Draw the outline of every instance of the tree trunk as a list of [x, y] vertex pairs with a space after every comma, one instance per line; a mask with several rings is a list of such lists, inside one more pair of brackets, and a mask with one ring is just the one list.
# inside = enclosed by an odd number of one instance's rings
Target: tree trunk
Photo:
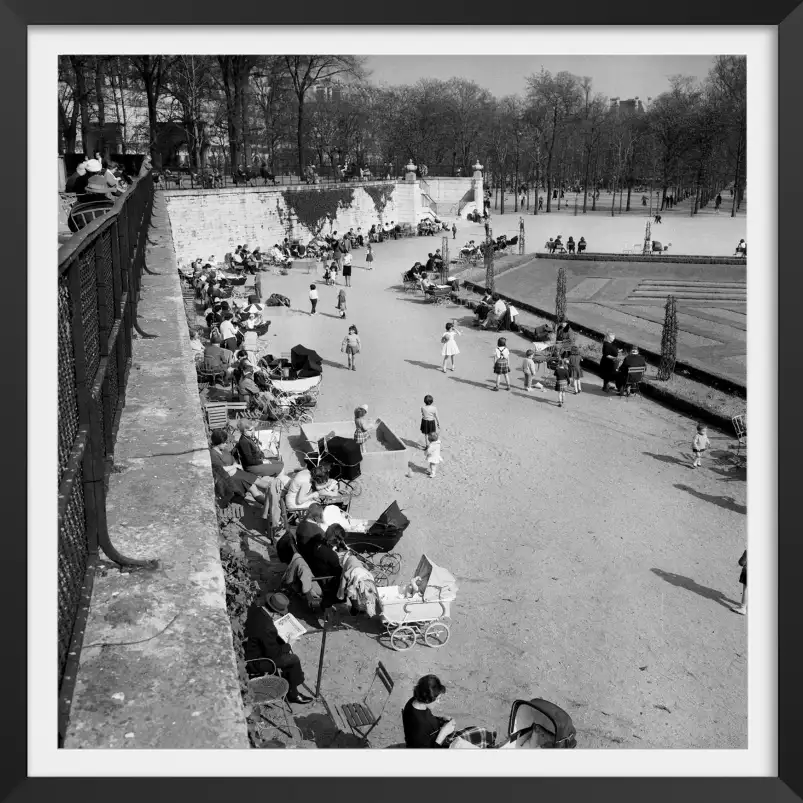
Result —
[[127, 129], [127, 115], [125, 103], [125, 99], [123, 87], [121, 66], [119, 56], [117, 62], [118, 70], [117, 74], [119, 91], [120, 91], [120, 106], [122, 122], [122, 153], [126, 155], [127, 151], [128, 132]]
[[552, 164], [554, 147], [557, 130], [557, 108], [556, 108], [553, 115], [553, 132], [548, 155], [548, 161], [546, 170], [547, 174], [547, 202], [546, 211], [551, 213], [552, 183]]
[[85, 62], [80, 58], [70, 57], [76, 77], [76, 98], [80, 111], [81, 128], [82, 138], [82, 146], [87, 159], [92, 158], [89, 147], [89, 114], [88, 95], [84, 68]]
[[506, 180], [504, 170], [504, 166], [501, 171], [501, 181], [500, 179], [501, 188], [500, 193], [501, 191], [500, 215], [504, 215], [505, 191], [505, 184]]
[[149, 148], [152, 164], [156, 168], [161, 168], [161, 156], [158, 151], [157, 142], [157, 116], [156, 99], [152, 89], [146, 81], [146, 93], [149, 123], [150, 148]]
[[615, 211], [616, 189], [616, 177], [614, 177], [612, 184], [612, 197], [611, 216], [614, 217], [615, 215]]
[[533, 215], [539, 215], [538, 202], [540, 187], [540, 160], [536, 159], [535, 168], [534, 194], [533, 205]]
[[297, 140], [298, 162], [299, 176], [304, 176], [304, 162], [303, 139], [304, 111], [304, 101], [302, 98], [298, 98], [297, 125]]
[[105, 117], [104, 80], [104, 70], [105, 66], [104, 61], [100, 56], [96, 59], [95, 82], [95, 95], [96, 93], [98, 123], [100, 131], [97, 150], [101, 155], [106, 156], [106, 146], [104, 134]]
[[735, 217], [738, 206], [737, 202], [739, 195], [740, 167], [743, 143], [743, 128], [740, 126], [737, 148], [736, 162], [733, 191], [733, 200], [731, 213], [731, 217]]
[[586, 147], [586, 154], [584, 176], [584, 190], [583, 213], [584, 215], [587, 211], [587, 207], [588, 185], [590, 162], [591, 161], [590, 156], [591, 149]]

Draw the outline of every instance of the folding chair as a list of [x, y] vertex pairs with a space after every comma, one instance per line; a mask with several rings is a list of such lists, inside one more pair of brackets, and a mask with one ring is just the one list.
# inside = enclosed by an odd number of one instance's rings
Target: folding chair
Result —
[[626, 376], [622, 392], [627, 400], [631, 394], [636, 394], [640, 395], [640, 384], [646, 371], [646, 367], [630, 367]]
[[210, 432], [216, 429], [225, 429], [228, 425], [229, 406], [227, 402], [213, 402], [205, 404], [205, 409], [207, 422]]
[[[361, 702], [344, 704], [339, 707], [340, 712], [351, 729], [355, 733], [368, 745], [368, 737], [371, 732], [378, 724], [394, 688], [394, 683], [383, 663], [379, 660], [372, 681], [366, 694]], [[378, 678], [380, 682], [375, 692], [373, 689]]]
[[[245, 661], [246, 666], [250, 663], [257, 661], [266, 661], [272, 666], [272, 670], [268, 673], [248, 680], [248, 687], [254, 702], [254, 708], [269, 725], [264, 726], [260, 723], [257, 724], [257, 729], [261, 738], [263, 727], [269, 727], [279, 731], [289, 738], [294, 739], [293, 728], [301, 735], [301, 731], [296, 724], [291, 725], [288, 715], [293, 718], [292, 710], [286, 698], [289, 691], [289, 683], [279, 673], [274, 662], [268, 658], [260, 658]], [[264, 709], [274, 708], [280, 706], [284, 718], [286, 731], [274, 723], [266, 714]]]
[[215, 361], [209, 359], [205, 359], [197, 364], [197, 374], [199, 379], [211, 381], [213, 385], [217, 383], [217, 378], [220, 377], [221, 385], [225, 382], [226, 368], [221, 366]]
[[741, 414], [736, 416], [732, 417], [732, 422], [738, 440], [738, 444], [736, 458], [740, 458], [742, 448], [746, 449], [746, 414]]

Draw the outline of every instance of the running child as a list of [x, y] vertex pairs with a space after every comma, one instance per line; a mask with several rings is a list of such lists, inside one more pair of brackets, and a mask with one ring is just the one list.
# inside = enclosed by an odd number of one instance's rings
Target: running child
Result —
[[432, 432], [427, 436], [428, 444], [426, 448], [425, 454], [429, 467], [428, 476], [433, 479], [436, 475], [437, 469], [442, 460], [441, 455], [441, 444], [439, 440], [439, 436], [437, 432]]
[[696, 468], [701, 466], [701, 458], [710, 445], [710, 442], [707, 435], [707, 428], [700, 423], [697, 427], [697, 432], [693, 439], [692, 447], [693, 453], [693, 460], [692, 467]]
[[424, 438], [424, 445], [422, 448], [427, 449], [429, 435], [436, 432], [440, 429], [440, 425], [437, 408], [434, 404], [434, 398], [430, 395], [424, 396], [424, 404], [421, 408], [421, 421], [420, 430]]
[[347, 354], [348, 366], [348, 370], [356, 370], [356, 356], [361, 350], [361, 343], [356, 326], [352, 325], [349, 328], [348, 333], [343, 339], [341, 347], [341, 352]]

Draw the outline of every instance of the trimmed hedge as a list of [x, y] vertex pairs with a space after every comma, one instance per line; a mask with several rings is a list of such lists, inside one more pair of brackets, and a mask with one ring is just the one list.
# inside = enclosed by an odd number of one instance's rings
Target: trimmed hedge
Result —
[[550, 259], [570, 261], [623, 262], [662, 262], [684, 264], [709, 264], [746, 266], [746, 258], [732, 257], [679, 255], [669, 255], [665, 253], [660, 256], [655, 256], [639, 254], [592, 253], [586, 252], [582, 254], [552, 254], [535, 252], [534, 257], [538, 259]]

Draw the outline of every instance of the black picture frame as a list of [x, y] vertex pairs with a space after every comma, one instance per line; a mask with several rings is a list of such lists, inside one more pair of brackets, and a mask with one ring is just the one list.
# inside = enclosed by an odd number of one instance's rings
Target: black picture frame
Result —
[[[420, 779], [402, 777], [415, 765], [399, 756], [399, 778], [243, 779], [26, 779], [26, 620], [16, 612], [27, 595], [26, 513], [19, 494], [20, 462], [30, 459], [22, 427], [7, 425], [7, 466], [3, 491], [6, 532], [0, 555], [0, 609], [5, 615], [0, 688], [4, 690], [0, 753], [0, 799], [11, 801], [65, 800], [96, 801], [257, 800], [268, 796], [285, 801], [379, 798], [389, 803], [419, 795], [442, 800], [511, 800], [531, 794], [564, 802], [593, 800], [642, 801], [791, 801], [803, 798], [802, 740], [803, 708], [796, 657], [797, 639], [803, 631], [800, 598], [793, 575], [801, 564], [801, 541], [789, 500], [796, 480], [794, 458], [799, 454], [800, 428], [792, 412], [798, 379], [783, 368], [795, 366], [791, 352], [797, 333], [792, 330], [793, 306], [801, 295], [800, 270], [791, 269], [783, 275], [783, 293], [779, 295], [779, 366], [777, 390], [779, 402], [779, 499], [787, 499], [779, 514], [779, 778], [746, 779], [630, 778], [578, 779], [446, 778]], [[0, 6], [0, 64], [6, 109], [17, 115], [3, 124], [4, 190], [0, 195], [7, 264], [15, 267], [15, 278], [27, 257], [26, 237], [12, 233], [27, 232], [26, 193], [42, 193], [43, 227], [51, 228], [53, 188], [27, 186], [26, 70], [28, 25], [304, 24], [313, 18], [317, 24], [474, 24], [553, 25], [580, 22], [590, 25], [773, 25], [779, 29], [779, 259], [792, 263], [803, 185], [803, 160], [796, 154], [800, 99], [797, 84], [803, 73], [803, 6], [795, 7], [798, 0], [770, 0], [722, 4], [680, 0], [668, 5], [620, 0], [613, 4], [577, 0], [570, 6], [558, 4], [514, 4], [506, 14], [487, 4], [378, 4], [360, 1], [345, 7], [316, 2], [278, 6], [244, 0], [234, 5], [202, 0], [174, 0], [170, 4], [145, 0], [132, 4], [75, 4], [44, 0], [5, 0]], [[26, 371], [15, 364], [0, 396], [7, 422], [19, 421], [26, 409]], [[13, 302], [5, 304], [4, 328], [13, 346], [18, 346], [17, 333], [26, 331], [28, 298], [25, 282], [15, 282]], [[772, 253], [772, 243], [763, 243], [755, 253]], [[759, 525], [752, 531], [760, 537], [767, 531]], [[768, 344], [768, 358], [775, 359], [773, 344]], [[37, 692], [54, 694], [55, 686]]]

